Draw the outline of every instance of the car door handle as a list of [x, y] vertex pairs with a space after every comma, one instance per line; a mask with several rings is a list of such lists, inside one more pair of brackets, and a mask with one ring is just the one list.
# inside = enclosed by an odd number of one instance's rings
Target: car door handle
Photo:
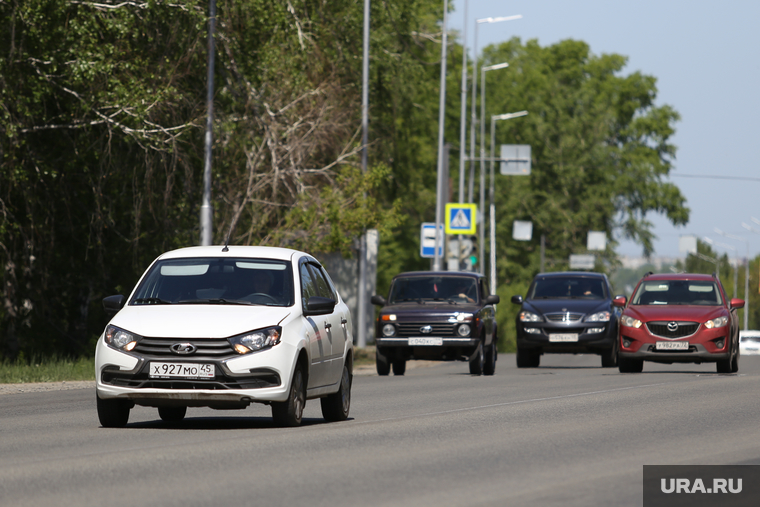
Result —
[[345, 317], [341, 317], [341, 324], [343, 325], [347, 324], [347, 319]]
[[325, 321], [324, 325], [325, 329], [329, 329], [331, 328], [331, 324], [329, 322]]

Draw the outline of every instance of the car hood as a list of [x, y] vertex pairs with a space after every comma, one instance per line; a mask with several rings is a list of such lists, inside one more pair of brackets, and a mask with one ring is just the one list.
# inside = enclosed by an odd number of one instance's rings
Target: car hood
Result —
[[477, 304], [464, 304], [460, 303], [454, 304], [450, 304], [445, 301], [440, 303], [426, 303], [422, 304], [416, 303], [408, 303], [388, 305], [384, 306], [381, 311], [384, 314], [394, 314], [401, 318], [413, 318], [417, 316], [422, 315], [433, 317], [438, 316], [448, 316], [459, 313], [475, 313], [481, 310], [481, 306]]
[[568, 312], [588, 314], [610, 309], [610, 301], [597, 299], [593, 300], [583, 299], [531, 299], [523, 302], [523, 310], [525, 310], [541, 314], [552, 313]]
[[196, 338], [225, 338], [256, 329], [280, 324], [288, 315], [294, 312], [293, 307], [281, 307], [226, 305], [195, 305], [152, 305], [126, 306], [113, 317], [111, 324], [142, 336], [151, 337]]
[[722, 316], [727, 316], [728, 312], [724, 307], [720, 306], [680, 305], [638, 305], [634, 306], [629, 306], [624, 313], [644, 322], [653, 321], [685, 321], [704, 322], [708, 320]]

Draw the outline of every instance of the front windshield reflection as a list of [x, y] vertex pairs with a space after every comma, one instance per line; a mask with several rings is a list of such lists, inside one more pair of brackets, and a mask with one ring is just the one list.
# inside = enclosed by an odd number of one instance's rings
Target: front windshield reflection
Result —
[[408, 302], [424, 304], [430, 302], [445, 301], [450, 304], [473, 303], [478, 301], [476, 279], [462, 276], [417, 276], [413, 277], [405, 277], [395, 280], [391, 289], [389, 300], [389, 304], [395, 304]]

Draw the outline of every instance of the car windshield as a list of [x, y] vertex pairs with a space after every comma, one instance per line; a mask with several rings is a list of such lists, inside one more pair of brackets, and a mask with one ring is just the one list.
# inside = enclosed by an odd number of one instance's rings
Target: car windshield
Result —
[[451, 304], [472, 303], [478, 301], [477, 286], [477, 279], [468, 277], [442, 276], [415, 276], [399, 278], [395, 280], [391, 288], [389, 300], [390, 305], [407, 302], [413, 302], [424, 304], [431, 302], [445, 301]]
[[528, 299], [594, 299], [601, 300], [607, 298], [604, 281], [600, 278], [582, 277], [549, 277], [535, 280], [529, 290]]
[[154, 264], [135, 292], [130, 305], [172, 304], [211, 304], [289, 306], [293, 306], [293, 283], [289, 262], [265, 259], [237, 258], [187, 258], [181, 259], [160, 260]]
[[654, 281], [645, 281], [641, 283], [632, 300], [632, 305], [691, 305], [714, 306], [722, 305], [721, 295], [715, 282], [707, 281], [665, 280], [658, 280]]

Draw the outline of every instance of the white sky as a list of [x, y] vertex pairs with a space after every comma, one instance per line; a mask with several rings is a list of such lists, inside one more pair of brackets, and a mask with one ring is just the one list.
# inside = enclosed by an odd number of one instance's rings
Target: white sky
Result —
[[[467, 30], [468, 48], [472, 53], [476, 19], [522, 14], [522, 19], [478, 26], [478, 54], [488, 44], [497, 44], [517, 35], [524, 41], [536, 38], [543, 47], [568, 38], [586, 41], [594, 54], [617, 53], [630, 58], [624, 74], [639, 71], [657, 78], [657, 105], [670, 104], [682, 116], [671, 142], [678, 147], [672, 181], [681, 189], [691, 213], [688, 226], [676, 228], [658, 215], [648, 215], [656, 235], [655, 256], [679, 256], [679, 236], [690, 234], [736, 248], [742, 257], [746, 256], [748, 244], [751, 258], [760, 253], [760, 235], [742, 227], [743, 222], [760, 229], [751, 219], [760, 217], [760, 172], [757, 167], [760, 105], [760, 28], [760, 1], [662, 0], [585, 0], [572, 2], [567, 0], [453, 0], [454, 10], [449, 16], [448, 27], [463, 32], [465, 3], [467, 7]], [[625, 241], [617, 251], [622, 255], [641, 256], [641, 247]], [[714, 228], [745, 238], [745, 242], [720, 236]], [[719, 245], [712, 247], [733, 257], [737, 253], [726, 246]], [[728, 177], [723, 179], [694, 178], [687, 176], [706, 175]], [[504, 111], [491, 111], [486, 114], [500, 114]]]

